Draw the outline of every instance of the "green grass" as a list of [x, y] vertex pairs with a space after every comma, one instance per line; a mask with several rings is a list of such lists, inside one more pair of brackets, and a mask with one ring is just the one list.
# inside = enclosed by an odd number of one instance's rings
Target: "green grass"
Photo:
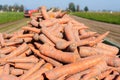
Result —
[[22, 19], [24, 18], [23, 14], [25, 13], [21, 12], [18, 12], [20, 13], [14, 12], [2, 12], [4, 13], [0, 13], [0, 24], [5, 24], [3, 23], [11, 22]]
[[110, 23], [115, 24], [120, 24], [120, 12], [113, 12], [112, 14], [107, 12], [72, 12], [74, 13], [69, 13], [73, 15], [74, 15], [85, 18], [98, 21]]

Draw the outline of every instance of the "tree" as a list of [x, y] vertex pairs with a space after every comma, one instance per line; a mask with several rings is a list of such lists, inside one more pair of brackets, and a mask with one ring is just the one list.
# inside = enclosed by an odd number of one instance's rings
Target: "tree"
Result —
[[3, 6], [1, 5], [0, 5], [0, 9], [1, 11]]
[[20, 12], [23, 12], [24, 10], [24, 6], [22, 5], [20, 5]]
[[75, 5], [72, 1], [70, 4], [69, 2], [69, 8], [67, 8], [71, 11], [75, 12]]
[[89, 7], [85, 6], [84, 11], [86, 11], [86, 12], [90, 10], [87, 8]]
[[77, 9], [76, 9], [79, 13], [80, 9], [79, 4], [78, 6], [77, 4]]
[[6, 4], [7, 5], [3, 5], [3, 11], [8, 11], [8, 5]]

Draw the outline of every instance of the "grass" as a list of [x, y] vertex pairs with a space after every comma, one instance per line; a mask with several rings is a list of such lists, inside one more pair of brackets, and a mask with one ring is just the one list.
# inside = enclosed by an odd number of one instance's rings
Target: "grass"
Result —
[[11, 22], [22, 19], [24, 18], [23, 14], [25, 13], [21, 12], [17, 13], [19, 12], [2, 12], [4, 13], [0, 13], [0, 24], [2, 24], [6, 23]]
[[70, 13], [70, 14], [74, 15], [85, 18], [98, 21], [110, 23], [115, 24], [120, 24], [120, 12], [115, 12], [111, 13], [107, 12], [74, 12]]

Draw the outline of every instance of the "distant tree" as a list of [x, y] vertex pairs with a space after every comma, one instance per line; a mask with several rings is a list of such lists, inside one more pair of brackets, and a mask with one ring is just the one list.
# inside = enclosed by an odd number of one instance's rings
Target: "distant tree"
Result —
[[77, 7], [76, 11], [78, 11], [79, 13], [80, 9], [79, 5], [78, 4]]
[[1, 11], [3, 6], [1, 5], [0, 5], [0, 9]]
[[86, 12], [90, 10], [87, 8], [89, 7], [85, 6], [84, 11], [86, 11]]
[[76, 11], [75, 6], [75, 5], [72, 1], [70, 4], [69, 2], [69, 7], [67, 8], [71, 11], [75, 12]]
[[15, 11], [19, 10], [19, 5], [18, 4], [14, 4], [13, 7]]
[[13, 6], [9, 5], [8, 9], [9, 7], [9, 11], [12, 11]]
[[4, 5], [3, 6], [3, 11], [8, 11], [8, 5], [6, 4]]
[[23, 12], [24, 10], [24, 6], [22, 5], [20, 5], [20, 12]]

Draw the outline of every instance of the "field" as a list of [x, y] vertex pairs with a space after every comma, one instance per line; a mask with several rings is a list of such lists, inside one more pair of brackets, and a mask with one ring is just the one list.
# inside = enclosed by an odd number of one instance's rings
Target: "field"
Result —
[[93, 20], [104, 22], [115, 24], [120, 24], [120, 12], [115, 12], [111, 13], [107, 12], [72, 12], [74, 13], [69, 13], [80, 17], [81, 17]]
[[24, 12], [18, 12], [20, 13], [14, 12], [2, 12], [4, 13], [0, 13], [0, 24], [2, 24], [6, 23], [11, 22], [22, 19], [24, 18], [23, 13]]

